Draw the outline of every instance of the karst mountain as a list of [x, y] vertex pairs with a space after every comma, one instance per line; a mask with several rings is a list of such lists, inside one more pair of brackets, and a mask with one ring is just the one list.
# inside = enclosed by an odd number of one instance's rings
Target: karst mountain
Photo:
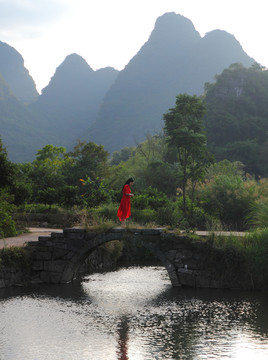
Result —
[[109, 67], [95, 71], [79, 54], [71, 54], [59, 65], [49, 83], [39, 96], [34, 81], [25, 67], [22, 56], [8, 44], [0, 42], [0, 137], [6, 147], [11, 160], [17, 162], [31, 161], [38, 150], [47, 144], [62, 145], [71, 149], [78, 139], [102, 144], [110, 153], [126, 146], [133, 146], [145, 139], [148, 133], [152, 135], [160, 131], [162, 127], [162, 115], [175, 105], [175, 98], [179, 93], [202, 94], [205, 83], [213, 81], [214, 77], [235, 62], [248, 68], [255, 60], [248, 56], [233, 35], [221, 30], [214, 30], [202, 37], [189, 19], [174, 13], [166, 13], [157, 19], [153, 31], [146, 42], [121, 72]]

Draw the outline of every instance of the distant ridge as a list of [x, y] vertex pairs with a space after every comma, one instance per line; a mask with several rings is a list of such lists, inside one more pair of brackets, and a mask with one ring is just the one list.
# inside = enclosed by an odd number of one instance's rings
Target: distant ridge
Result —
[[110, 67], [96, 71], [93, 70], [82, 57], [76, 54], [71, 54], [65, 58], [63, 62], [57, 69], [49, 84], [43, 90], [37, 101], [29, 107], [41, 118], [44, 131], [49, 134], [54, 145], [63, 145], [67, 146], [78, 138], [82, 136], [84, 130], [86, 130], [90, 124], [94, 122], [101, 103], [105, 94], [117, 76], [118, 71]]
[[180, 15], [173, 13], [167, 13], [157, 19], [155, 26], [148, 41], [142, 47], [137, 54], [120, 73], [115, 82], [106, 95], [96, 121], [89, 129], [87, 138], [99, 144], [103, 144], [108, 151], [112, 152], [126, 146], [132, 146], [145, 139], [146, 133], [154, 133], [162, 129], [162, 114], [175, 104], [175, 96], [180, 93], [201, 94], [205, 83], [213, 80], [214, 76], [233, 63], [241, 63], [245, 66], [249, 66], [255, 61], [244, 52], [236, 38], [224, 31], [217, 30], [207, 33], [203, 39], [195, 29], [191, 21]]
[[25, 103], [30, 103], [36, 100], [38, 93], [34, 82], [28, 71], [24, 66], [24, 61], [21, 55], [12, 47], [5, 43], [0, 41], [0, 73], [6, 82], [17, 99]]

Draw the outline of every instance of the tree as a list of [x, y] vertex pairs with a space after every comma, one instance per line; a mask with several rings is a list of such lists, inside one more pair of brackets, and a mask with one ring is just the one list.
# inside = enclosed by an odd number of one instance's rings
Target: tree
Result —
[[70, 185], [74, 185], [78, 183], [80, 178], [84, 179], [88, 177], [93, 181], [98, 177], [102, 178], [107, 173], [108, 169], [108, 152], [103, 149], [105, 148], [101, 145], [98, 145], [92, 142], [87, 142], [89, 143], [79, 141], [75, 147], [74, 146], [74, 151], [67, 154], [70, 160], [69, 164], [66, 166], [65, 173], [66, 176]]
[[12, 185], [12, 184], [14, 180], [15, 172], [13, 164], [8, 160], [7, 152], [5, 148], [2, 143], [2, 141], [0, 138], [0, 187], [4, 187]]
[[54, 203], [57, 203], [58, 194], [56, 197], [55, 195], [65, 184], [65, 180], [63, 174], [63, 169], [66, 165], [68, 158], [65, 158], [65, 153], [66, 149], [63, 147], [59, 147], [48, 144], [41, 149], [37, 151], [37, 155], [31, 166], [29, 170], [29, 177], [33, 185], [33, 196], [35, 201], [39, 201], [51, 205], [54, 197]]
[[189, 94], [181, 94], [176, 97], [176, 103], [174, 108], [169, 109], [169, 112], [164, 114], [163, 117], [165, 124], [164, 130], [167, 137], [168, 146], [172, 148], [176, 147], [178, 151], [178, 160], [182, 168], [183, 174], [182, 182], [183, 210], [185, 216], [186, 214], [186, 186], [188, 180], [195, 181], [200, 180], [204, 174], [204, 169], [212, 160], [208, 155], [206, 140], [202, 119], [205, 113], [205, 106], [200, 97], [187, 95]]

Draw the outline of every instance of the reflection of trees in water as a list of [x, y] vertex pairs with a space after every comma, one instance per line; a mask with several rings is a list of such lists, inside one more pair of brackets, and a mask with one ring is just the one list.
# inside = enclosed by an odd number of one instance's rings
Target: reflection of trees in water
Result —
[[117, 352], [118, 360], [128, 360], [128, 332], [129, 330], [128, 321], [127, 317], [123, 317], [118, 325], [118, 348]]

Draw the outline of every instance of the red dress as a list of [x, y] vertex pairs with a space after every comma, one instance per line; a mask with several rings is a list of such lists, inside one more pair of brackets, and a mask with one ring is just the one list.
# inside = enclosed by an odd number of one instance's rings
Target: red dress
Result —
[[131, 197], [126, 195], [126, 194], [130, 194], [131, 192], [129, 185], [125, 185], [123, 189], [123, 195], [120, 204], [117, 214], [118, 217], [120, 221], [123, 221], [131, 216]]

